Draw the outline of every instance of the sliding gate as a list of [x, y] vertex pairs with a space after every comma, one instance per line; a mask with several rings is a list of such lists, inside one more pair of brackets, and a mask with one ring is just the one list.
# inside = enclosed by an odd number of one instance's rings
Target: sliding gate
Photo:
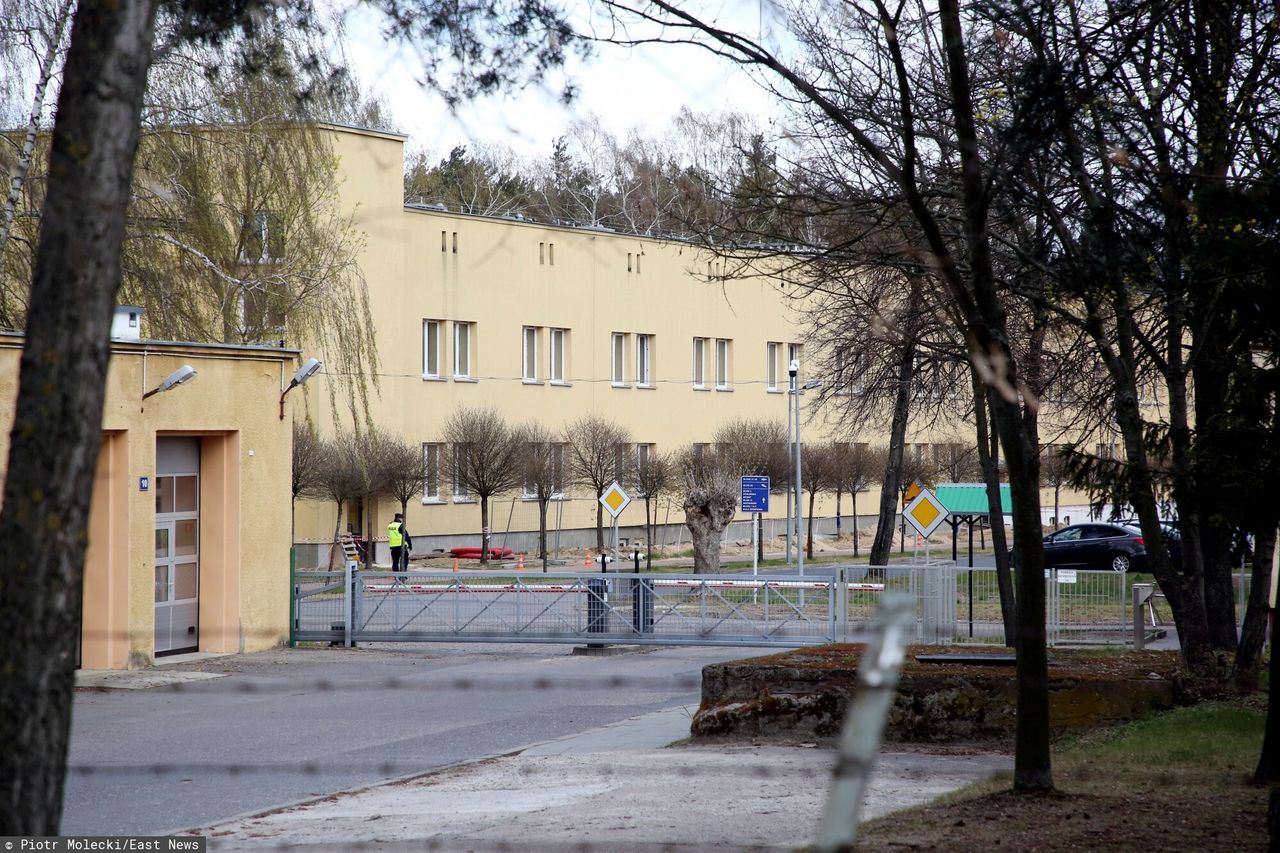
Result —
[[523, 573], [299, 573], [295, 580], [294, 638], [299, 641], [382, 642], [449, 641], [692, 644], [794, 647], [823, 644], [848, 638], [848, 588], [843, 570], [834, 577], [799, 578], [775, 576], [636, 574]]

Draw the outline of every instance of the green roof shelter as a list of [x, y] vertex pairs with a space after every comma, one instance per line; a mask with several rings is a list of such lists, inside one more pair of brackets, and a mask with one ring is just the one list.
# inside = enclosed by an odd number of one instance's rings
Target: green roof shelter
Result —
[[[939, 484], [933, 490], [934, 495], [947, 511], [948, 515], [947, 522], [952, 527], [953, 537], [953, 561], [957, 560], [957, 551], [958, 527], [961, 523], [967, 524], [969, 536], [969, 567], [973, 566], [973, 525], [984, 518], [990, 525], [990, 510], [985, 484]], [[1011, 513], [1010, 485], [1000, 484], [1001, 515]]]

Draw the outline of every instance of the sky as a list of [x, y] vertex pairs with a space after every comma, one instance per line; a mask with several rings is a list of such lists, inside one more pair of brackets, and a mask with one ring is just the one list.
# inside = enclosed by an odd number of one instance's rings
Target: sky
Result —
[[[424, 89], [416, 82], [413, 51], [382, 39], [376, 18], [366, 13], [354, 13], [347, 18], [346, 56], [365, 87], [382, 100], [398, 130], [409, 135], [408, 148], [443, 156], [456, 144], [501, 143], [522, 156], [547, 156], [554, 141], [574, 120], [595, 113], [606, 130], [623, 140], [632, 128], [659, 135], [683, 106], [697, 112], [741, 111], [768, 119], [767, 97], [743, 70], [699, 48], [681, 45], [644, 45], [632, 49], [600, 44], [586, 61], [572, 60], [567, 70], [579, 93], [570, 106], [560, 104], [557, 90], [536, 84], [512, 95], [489, 97], [460, 107], [452, 116], [442, 98]], [[753, 34], [759, 26], [759, 6], [747, 0], [726, 0], [717, 6], [719, 22]]]

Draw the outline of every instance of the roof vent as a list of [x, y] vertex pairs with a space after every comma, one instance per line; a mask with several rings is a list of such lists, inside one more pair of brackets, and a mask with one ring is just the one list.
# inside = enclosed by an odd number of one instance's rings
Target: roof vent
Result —
[[125, 340], [141, 340], [140, 327], [143, 308], [136, 306], [121, 305], [116, 307], [113, 318], [111, 330], [111, 338]]

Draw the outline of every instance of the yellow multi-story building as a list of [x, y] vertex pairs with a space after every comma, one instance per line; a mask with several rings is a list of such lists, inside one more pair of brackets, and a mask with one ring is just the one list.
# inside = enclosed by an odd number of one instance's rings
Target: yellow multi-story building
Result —
[[[563, 227], [513, 218], [481, 217], [403, 203], [403, 136], [379, 132], [331, 127], [343, 209], [354, 211], [354, 226], [365, 235], [361, 264], [368, 288], [381, 368], [371, 421], [384, 431], [421, 445], [436, 471], [444, 470], [443, 424], [458, 407], [493, 407], [512, 425], [537, 420], [555, 431], [586, 413], [601, 415], [629, 429], [637, 454], [711, 441], [718, 426], [734, 418], [788, 420], [788, 363], [798, 358], [802, 382], [808, 378], [799, 318], [774, 279], [728, 277], [720, 259], [692, 244], [584, 227]], [[406, 525], [415, 538], [430, 537], [426, 550], [460, 544], [479, 545], [480, 514], [471, 500], [438, 475], [409, 510]], [[383, 530], [397, 506], [386, 500], [362, 520], [359, 507], [339, 521], [334, 504], [312, 501], [298, 504], [297, 529], [303, 563], [319, 561], [335, 527]], [[492, 519], [495, 543], [528, 550], [538, 520], [533, 502], [516, 493], [497, 500]], [[563, 546], [594, 544], [595, 495], [570, 486], [565, 490], [583, 499], [560, 502], [551, 515]], [[312, 420], [324, 433], [334, 420], [328, 392], [318, 383], [307, 391]], [[643, 508], [636, 502], [620, 518], [624, 536], [642, 536]], [[806, 442], [828, 439], [829, 428], [805, 410], [801, 427]], [[684, 518], [677, 505], [659, 513], [667, 541], [675, 541]], [[784, 531], [785, 498], [775, 494], [765, 535]], [[817, 511], [829, 532], [836, 512], [833, 496], [822, 496]], [[936, 435], [911, 435], [914, 444], [953, 440], [969, 426]], [[864, 517], [875, 513], [875, 489], [859, 496], [858, 510]], [[884, 436], [856, 437], [856, 441], [884, 442]], [[750, 538], [746, 524], [733, 537]]]

